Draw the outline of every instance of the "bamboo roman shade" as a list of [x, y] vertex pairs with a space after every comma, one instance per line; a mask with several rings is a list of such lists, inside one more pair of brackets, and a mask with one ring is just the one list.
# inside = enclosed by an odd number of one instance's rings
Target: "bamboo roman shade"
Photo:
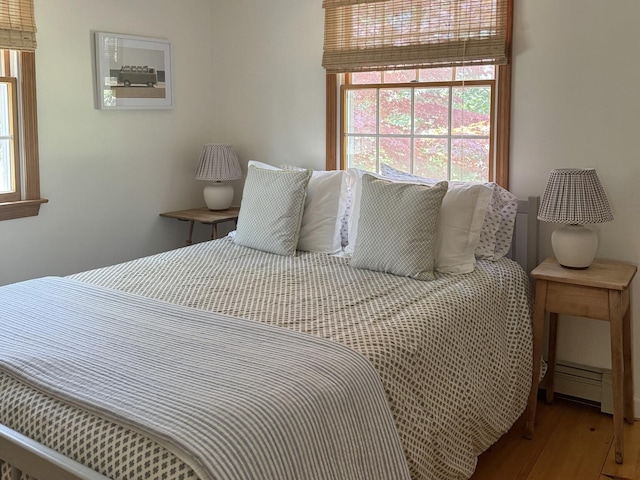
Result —
[[34, 15], [33, 0], [0, 0], [0, 48], [7, 49], [34, 51], [36, 47], [36, 28]]
[[325, 16], [325, 31], [323, 65], [329, 73], [453, 66], [460, 65], [507, 64], [509, 59], [510, 23], [509, 0], [324, 0]]

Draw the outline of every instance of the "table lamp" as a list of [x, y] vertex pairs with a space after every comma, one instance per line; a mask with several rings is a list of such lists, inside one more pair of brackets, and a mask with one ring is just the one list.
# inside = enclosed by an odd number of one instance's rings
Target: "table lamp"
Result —
[[582, 269], [588, 268], [595, 257], [598, 245], [598, 239], [596, 233], [582, 225], [586, 224], [605, 223], [613, 220], [613, 216], [604, 190], [594, 168], [580, 169], [570, 168], [552, 170], [541, 202], [537, 218], [542, 221], [565, 224], [565, 226], [554, 231], [551, 239], [554, 253], [559, 264], [567, 268]]
[[204, 197], [206, 206], [211, 210], [224, 210], [229, 208], [233, 200], [234, 190], [232, 185], [224, 182], [238, 179], [242, 177], [242, 171], [237, 157], [231, 145], [217, 144], [206, 144], [203, 148], [195, 177], [196, 179], [211, 182], [204, 187]]

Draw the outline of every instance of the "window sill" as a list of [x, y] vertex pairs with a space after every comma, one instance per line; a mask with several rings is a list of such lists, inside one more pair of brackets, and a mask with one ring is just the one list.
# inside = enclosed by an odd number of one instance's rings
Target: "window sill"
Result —
[[41, 204], [48, 203], [48, 199], [38, 199], [34, 200], [27, 200], [11, 202], [0, 203], [0, 221], [20, 218], [38, 215]]

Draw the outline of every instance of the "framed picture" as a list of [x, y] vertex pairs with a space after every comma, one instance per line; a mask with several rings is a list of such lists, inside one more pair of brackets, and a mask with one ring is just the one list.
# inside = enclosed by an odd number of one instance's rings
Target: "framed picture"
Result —
[[96, 62], [96, 108], [101, 109], [169, 109], [173, 108], [171, 70], [172, 64], [171, 43], [165, 40], [103, 32], [95, 32]]

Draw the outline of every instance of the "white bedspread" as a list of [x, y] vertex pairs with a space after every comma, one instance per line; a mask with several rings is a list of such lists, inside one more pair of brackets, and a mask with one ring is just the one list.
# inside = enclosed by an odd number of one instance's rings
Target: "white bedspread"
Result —
[[[202, 480], [284, 479], [353, 479], [368, 480], [409, 479], [409, 471], [378, 374], [364, 357], [338, 343], [250, 321], [178, 306], [69, 279], [41, 278], [0, 288], [0, 327], [3, 339], [0, 349], [0, 370], [60, 400], [95, 413], [137, 432], [142, 432], [187, 462]], [[103, 457], [112, 456], [110, 444], [101, 446]]]
[[299, 252], [297, 257], [282, 257], [234, 245], [229, 239], [221, 239], [77, 275], [76, 279], [178, 304], [255, 320], [339, 342], [364, 355], [376, 368], [384, 386], [414, 479], [465, 479], [474, 472], [477, 456], [508, 430], [525, 408], [531, 380], [531, 296], [527, 275], [515, 262], [505, 259], [496, 262], [480, 261], [475, 272], [463, 275], [438, 275], [435, 281], [427, 282], [351, 268], [347, 259], [324, 255]]

